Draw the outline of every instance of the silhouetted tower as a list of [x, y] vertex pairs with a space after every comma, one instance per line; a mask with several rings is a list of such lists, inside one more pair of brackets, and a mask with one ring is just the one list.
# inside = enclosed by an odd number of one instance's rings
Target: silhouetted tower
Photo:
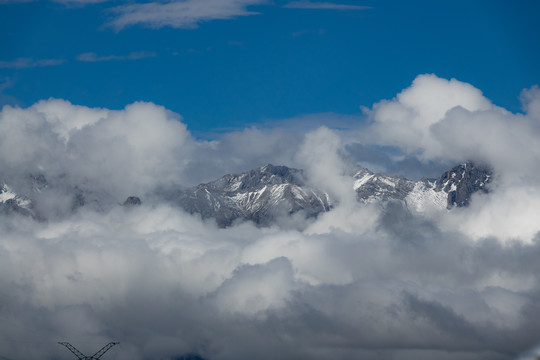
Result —
[[77, 349], [69, 343], [67, 342], [58, 342], [59, 344], [64, 346], [69, 350], [80, 360], [97, 360], [106, 353], [109, 349], [118, 344], [120, 343], [118, 342], [111, 342], [107, 344], [92, 356], [86, 356], [83, 354]]

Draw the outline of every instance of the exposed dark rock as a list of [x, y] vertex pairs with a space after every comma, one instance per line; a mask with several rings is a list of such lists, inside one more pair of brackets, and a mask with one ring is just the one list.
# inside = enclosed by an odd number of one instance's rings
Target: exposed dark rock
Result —
[[21, 207], [15, 198], [12, 198], [7, 200], [0, 204], [0, 211], [5, 214], [11, 214], [15, 213], [27, 216], [32, 216], [32, 212], [28, 209]]
[[124, 201], [123, 206], [127, 206], [129, 207], [134, 206], [138, 206], [142, 204], [142, 203], [139, 197], [134, 196], [130, 196]]
[[436, 190], [448, 193], [447, 207], [451, 208], [455, 206], [459, 207], [468, 206], [473, 193], [480, 191], [485, 193], [489, 192], [488, 184], [492, 181], [493, 175], [492, 169], [485, 165], [478, 165], [469, 160], [468, 162], [461, 164], [442, 174], [440, 178], [436, 180]]
[[74, 211], [81, 207], [82, 207], [86, 204], [86, 200], [84, 195], [82, 191], [78, 190], [75, 191], [77, 192], [73, 195], [71, 208], [73, 212]]
[[355, 173], [353, 177], [355, 178], [355, 185], [354, 185], [357, 196], [357, 200], [366, 203], [374, 201], [403, 200], [410, 192], [414, 187], [416, 182], [405, 178], [401, 176], [389, 176], [381, 174], [376, 174], [364, 168], [362, 168]]
[[36, 191], [40, 192], [41, 191], [48, 186], [48, 182], [43, 174], [33, 175], [34, 174], [30, 175], [33, 190]]

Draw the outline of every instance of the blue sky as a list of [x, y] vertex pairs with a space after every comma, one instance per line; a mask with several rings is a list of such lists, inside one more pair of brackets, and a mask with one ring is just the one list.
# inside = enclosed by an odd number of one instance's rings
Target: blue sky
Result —
[[85, 106], [118, 109], [135, 101], [152, 101], [182, 115], [189, 129], [199, 136], [260, 124], [272, 126], [273, 121], [320, 113], [360, 114], [360, 106], [369, 106], [382, 99], [390, 99], [409, 85], [417, 74], [432, 73], [444, 78], [454, 78], [474, 85], [496, 104], [514, 112], [520, 111], [519, 91], [540, 82], [539, 1], [345, 1], [193, 0], [149, 3], [114, 1], [24, 1], [0, 0], [0, 30], [2, 34], [0, 57], [0, 103], [26, 107], [41, 99], [60, 98]]

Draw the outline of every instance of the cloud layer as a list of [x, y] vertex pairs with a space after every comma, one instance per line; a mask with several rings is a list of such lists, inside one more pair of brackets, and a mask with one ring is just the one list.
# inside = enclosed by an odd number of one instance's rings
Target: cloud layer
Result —
[[[89, 355], [111, 340], [122, 343], [105, 355], [112, 359], [173, 359], [192, 352], [209, 359], [317, 359], [340, 358], [385, 359], [513, 359], [539, 343], [540, 319], [540, 226], [537, 221], [540, 198], [537, 133], [540, 119], [540, 91], [535, 87], [523, 92], [524, 112], [516, 115], [494, 105], [470, 84], [423, 74], [393, 99], [379, 102], [366, 112], [369, 126], [338, 131], [323, 127], [303, 134], [299, 129], [247, 129], [210, 142], [194, 139], [178, 115], [152, 103], [134, 103], [121, 110], [90, 108], [55, 99], [41, 101], [28, 108], [4, 107], [0, 113], [0, 158], [1, 178], [19, 193], [35, 197], [48, 222], [17, 216], [0, 215], [0, 355], [12, 359], [69, 359], [72, 355], [56, 341], [68, 341]], [[157, 195], [213, 179], [225, 173], [242, 171], [268, 163], [304, 168], [313, 183], [341, 200], [335, 209], [298, 228], [258, 228], [247, 222], [223, 230], [165, 201]], [[493, 165], [497, 176], [490, 194], [474, 197], [470, 207], [425, 214], [413, 213], [398, 202], [384, 206], [357, 204], [348, 173], [359, 148], [386, 151], [369, 159], [384, 168], [407, 158], [422, 164], [441, 166], [470, 159]], [[72, 211], [70, 195], [78, 189], [101, 204]], [[118, 205], [130, 194], [142, 197], [143, 206], [127, 208]], [[44, 175], [49, 187], [35, 191], [31, 176]], [[532, 358], [534, 351], [519, 359]]]

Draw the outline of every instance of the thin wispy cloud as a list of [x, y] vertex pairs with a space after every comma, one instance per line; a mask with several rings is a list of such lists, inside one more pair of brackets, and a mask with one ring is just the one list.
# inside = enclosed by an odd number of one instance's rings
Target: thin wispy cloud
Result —
[[52, 0], [52, 1], [65, 4], [68, 5], [83, 5], [96, 3], [100, 3], [110, 1], [108, 0]]
[[6, 104], [16, 104], [17, 100], [13, 97], [9, 95], [5, 94], [5, 90], [13, 86], [13, 81], [9, 78], [1, 78], [0, 76], [0, 106], [2, 106]]
[[110, 26], [119, 31], [127, 27], [139, 24], [151, 28], [158, 28], [167, 27], [188, 29], [191, 28], [197, 28], [199, 23], [219, 19], [232, 19], [241, 16], [248, 16], [260, 14], [257, 12], [247, 10], [247, 6], [265, 4], [267, 0], [184, 0], [164, 3], [156, 2], [124, 5], [113, 8], [110, 12], [116, 16], [105, 26]]
[[93, 52], [86, 52], [88, 53], [83, 53], [78, 56], [77, 60], [84, 62], [94, 62], [115, 61], [136, 60], [155, 57], [158, 55], [153, 52], [133, 52], [129, 54], [124, 56], [118, 55], [114, 55], [100, 56]]
[[11, 61], [0, 61], [0, 68], [10, 68], [14, 69], [29, 68], [39, 67], [54, 66], [62, 64], [67, 61], [64, 59], [44, 59], [22, 58], [18, 58]]
[[304, 9], [317, 9], [340, 10], [365, 10], [372, 8], [369, 6], [351, 5], [345, 4], [339, 4], [331, 2], [316, 2], [304, 0], [299, 1], [293, 1], [283, 6], [283, 7], [287, 8]]
[[0, 0], [0, 4], [7, 4], [22, 3], [34, 1], [35, 0]]
[[[100, 3], [110, 1], [108, 0], [51, 0], [52, 2], [61, 3], [67, 5], [84, 5], [89, 4]], [[13, 4], [20, 3], [35, 2], [38, 0], [0, 0], [0, 4]]]

